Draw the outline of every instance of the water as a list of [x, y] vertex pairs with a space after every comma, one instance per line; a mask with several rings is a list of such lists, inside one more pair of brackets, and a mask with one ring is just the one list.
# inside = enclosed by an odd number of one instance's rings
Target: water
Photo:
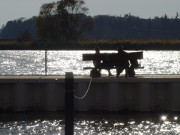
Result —
[[[45, 73], [45, 51], [0, 51], [0, 75], [44, 75]], [[67, 72], [72, 72], [76, 75], [87, 75], [89, 74], [89, 70], [83, 70], [83, 67], [92, 66], [93, 66], [92, 62], [90, 61], [82, 61], [82, 54], [85, 53], [94, 53], [94, 51], [48, 51], [47, 54], [47, 74], [50, 75], [64, 75], [66, 71]], [[179, 56], [180, 58], [180, 52], [178, 51], [143, 51], [144, 53], [144, 57], [142, 60], [138, 60], [140, 64], [145, 68], [143, 69], [137, 69], [136, 72], [138, 74], [179, 74], [180, 72], [180, 67], [179, 65], [180, 61]], [[107, 70], [103, 70], [102, 72], [103, 74], [107, 74]], [[114, 52], [112, 51], [101, 51], [104, 52]], [[112, 70], [112, 73], [115, 74], [115, 70]]]
[[[122, 114], [124, 113], [116, 114], [109, 114], [105, 115], [101, 113], [97, 114], [88, 114], [80, 115], [76, 116], [74, 124], [74, 133], [77, 135], [120, 135], [118, 134], [127, 135], [176, 135], [180, 134], [180, 114]], [[0, 113], [0, 135], [12, 135], [17, 134], [21, 135], [26, 134], [32, 134], [47, 135], [51, 134], [58, 135], [64, 135], [64, 119], [62, 114], [56, 113], [51, 114], [39, 113], [34, 114], [28, 113], [22, 113], [14, 114]], [[0, 51], [0, 75], [45, 75], [45, 51]], [[82, 61], [82, 53], [94, 53], [94, 51], [47, 51], [47, 73], [50, 75], [64, 75], [65, 72], [74, 72], [75, 75], [85, 75], [89, 74], [89, 71], [83, 70], [83, 67], [92, 66], [92, 62]], [[136, 74], [179, 74], [180, 72], [179, 60], [180, 56], [180, 51], [144, 51], [144, 59], [138, 62], [145, 68], [136, 70]], [[107, 71], [103, 70], [103, 74], [107, 74]], [[111, 71], [115, 74], [115, 70]], [[113, 52], [111, 51], [104, 51], [107, 52]]]
[[[158, 114], [122, 114], [124, 113], [116, 114], [108, 114], [102, 115], [101, 113], [97, 114], [78, 114], [75, 119], [74, 126], [74, 134], [77, 135], [180, 135], [180, 122], [178, 114], [162, 114], [164, 115]], [[50, 135], [48, 134], [59, 135], [64, 135], [65, 126], [64, 122], [63, 115], [58, 113], [37, 113], [39, 114], [27, 113], [13, 114], [1, 114], [1, 117], [3, 117], [0, 122], [0, 134], [5, 135], [10, 135], [18, 134], [20, 135], [29, 134]]]

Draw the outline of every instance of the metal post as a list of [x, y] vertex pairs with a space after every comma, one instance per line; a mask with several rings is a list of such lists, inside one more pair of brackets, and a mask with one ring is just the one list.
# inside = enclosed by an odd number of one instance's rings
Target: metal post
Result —
[[74, 77], [72, 72], [67, 72], [65, 75], [65, 135], [73, 135], [74, 129]]

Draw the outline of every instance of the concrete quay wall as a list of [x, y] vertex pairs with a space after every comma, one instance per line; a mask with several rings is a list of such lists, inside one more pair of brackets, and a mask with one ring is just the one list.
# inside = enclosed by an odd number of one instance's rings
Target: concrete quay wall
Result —
[[[81, 100], [74, 98], [75, 106], [75, 111], [119, 111], [123, 110], [134, 111], [180, 111], [180, 77], [169, 77], [165, 78], [151, 77], [149, 78], [105, 78], [93, 79], [91, 84], [90, 89], [86, 97]], [[17, 77], [0, 77], [0, 111], [13, 111], [17, 112], [22, 111], [63, 111], [65, 107], [64, 96], [65, 98], [64, 91], [65, 90], [64, 83], [64, 77], [53, 76], [49, 77], [48, 76], [44, 77]], [[83, 96], [86, 91], [90, 81], [90, 78], [80, 77], [75, 77], [75, 95], [79, 97]]]

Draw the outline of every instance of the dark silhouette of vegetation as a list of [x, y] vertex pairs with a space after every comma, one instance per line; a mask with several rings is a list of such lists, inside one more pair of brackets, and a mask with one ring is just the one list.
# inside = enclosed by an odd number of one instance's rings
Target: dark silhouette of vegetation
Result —
[[93, 19], [94, 25], [94, 29], [92, 32], [88, 32], [87, 35], [90, 39], [179, 39], [180, 37], [180, 21], [178, 13], [175, 18], [168, 18], [166, 15], [162, 17], [156, 17], [153, 19], [144, 19], [127, 14], [123, 17], [110, 16], [104, 15], [95, 16]]
[[[152, 19], [144, 19], [128, 14], [122, 17], [120, 16], [115, 16], [101, 15], [93, 17], [93, 30], [88, 32], [84, 32], [84, 37], [90, 39], [128, 39], [180, 39], [180, 21], [178, 13], [174, 18], [168, 18], [166, 14], [162, 17], [156, 17]], [[41, 9], [43, 13], [39, 13], [43, 15], [37, 17], [40, 19], [37, 22], [38, 27], [37, 31], [39, 31], [41, 39], [55, 41], [71, 39], [77, 39], [81, 37], [83, 32], [88, 29], [83, 29], [86, 25], [86, 23], [82, 24], [82, 32], [80, 29], [79, 22], [74, 22], [71, 26], [70, 23], [66, 29], [64, 26], [67, 23], [61, 24], [61, 19], [58, 19], [57, 15], [48, 15], [48, 13], [54, 12], [54, 10], [50, 10], [52, 5], [46, 5], [47, 9], [43, 7], [44, 10]], [[36, 17], [27, 20], [19, 19], [14, 21], [10, 21], [3, 27], [0, 38], [4, 39], [15, 39], [22, 33], [27, 30], [32, 36], [32, 38], [37, 38], [36, 31]], [[79, 21], [82, 19], [88, 19], [92, 17], [88, 17], [84, 14], [78, 14], [77, 16], [81, 18]], [[78, 31], [74, 30], [73, 28], [78, 28]], [[40, 17], [45, 15], [45, 13], [46, 18]], [[92, 27], [92, 25], [88, 25], [91, 27]], [[87, 20], [87, 24], [89, 21]]]
[[33, 39], [37, 38], [36, 31], [36, 17], [32, 17], [32, 18], [25, 20], [25, 18], [21, 18], [13, 21], [8, 21], [6, 25], [2, 28], [1, 35], [0, 34], [1, 39], [17, 39], [20, 35], [26, 31], [28, 31], [30, 35], [31, 35]]
[[28, 30], [25, 31], [18, 36], [20, 37], [17, 37], [17, 40], [19, 43], [24, 42], [31, 41], [32, 40], [32, 36]]
[[75, 40], [80, 38], [85, 31], [93, 29], [92, 28], [92, 18], [85, 15], [86, 14], [88, 10], [84, 5], [84, 1], [82, 0], [72, 0], [68, 1], [60, 0], [61, 1], [50, 3], [49, 3], [42, 5], [39, 15], [37, 18], [37, 33], [40, 38], [46, 40], [56, 41], [67, 40]]
[[0, 42], [0, 50], [45, 50], [92, 50], [97, 46], [101, 48], [103, 50], [116, 50], [118, 46], [123, 46], [124, 50], [180, 50], [180, 39], [176, 39], [158, 40], [112, 40], [86, 40], [66, 41], [51, 41], [37, 40], [33, 40], [19, 43], [16, 39], [12, 40], [13, 39], [1, 39]]

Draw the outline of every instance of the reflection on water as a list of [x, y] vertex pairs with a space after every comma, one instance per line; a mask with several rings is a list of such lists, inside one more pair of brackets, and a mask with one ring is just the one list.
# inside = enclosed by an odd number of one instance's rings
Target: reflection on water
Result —
[[[36, 74], [44, 75], [45, 73], [45, 52], [43, 51], [0, 51], [0, 75], [21, 75], [21, 74], [25, 75], [29, 74], [30, 76], [31, 74], [38, 75]], [[90, 61], [82, 61], [82, 54], [85, 53], [94, 53], [94, 51], [48, 51], [47, 54], [47, 68], [48, 74], [57, 75], [64, 75], [66, 71], [67, 72], [72, 72], [73, 71], [75, 75], [80, 75], [89, 74], [89, 70], [83, 70], [83, 67], [92, 66], [93, 66], [92, 62]], [[178, 51], [143, 51], [144, 53], [144, 58], [143, 60], [139, 60], [139, 62], [143, 67], [144, 65], [144, 69], [140, 69], [136, 70], [137, 75], [138, 74], [179, 74], [180, 72], [180, 68], [179, 64], [180, 62], [179, 58], [180, 56], [180, 52]], [[103, 70], [102, 71], [103, 74], [107, 74], [107, 71]], [[114, 52], [112, 51], [101, 51], [104, 52]], [[115, 74], [115, 70], [111, 70], [113, 71], [111, 72]]]
[[117, 115], [115, 119], [112, 119], [94, 120], [82, 120], [77, 122], [76, 125], [75, 132], [78, 134], [88, 134], [93, 135], [102, 134], [106, 135], [107, 134], [120, 135], [118, 134], [127, 135], [131, 134], [134, 135], [165, 135], [169, 134], [174, 135], [179, 135], [180, 133], [180, 121], [178, 120], [178, 116], [173, 115], [168, 117], [169, 116], [163, 115], [157, 115], [147, 114], [142, 116], [139, 114], [134, 116], [134, 115], [130, 117], [125, 115], [125, 119], [123, 116], [120, 116], [120, 119]]
[[5, 122], [0, 122], [0, 134], [31, 134], [47, 134], [45, 133], [52, 134], [64, 134], [64, 130], [62, 130], [63, 126], [61, 123], [62, 123], [62, 120], [45, 120], [43, 121], [39, 120], [35, 120], [30, 122], [26, 121], [21, 121]]
[[[110, 134], [117, 135], [121, 134], [124, 135], [152, 135], [150, 134], [157, 135], [179, 135], [180, 133], [180, 123], [179, 116], [176, 114], [161, 115], [159, 114], [109, 114], [104, 116], [100, 115], [100, 114], [96, 116], [92, 115], [86, 115], [79, 115], [75, 118], [74, 127], [74, 134], [77, 135], [108, 135], [106, 134], [112, 135]], [[17, 120], [5, 120], [1, 120], [0, 125], [0, 134], [45, 134], [64, 135], [64, 131], [65, 127], [64, 123], [64, 119], [59, 117], [53, 117], [52, 119], [52, 114], [49, 114], [51, 118], [49, 119], [48, 117], [33, 119], [35, 120], [24, 120], [26, 121], [15, 119]], [[31, 114], [29, 114], [22, 114], [27, 116]]]

